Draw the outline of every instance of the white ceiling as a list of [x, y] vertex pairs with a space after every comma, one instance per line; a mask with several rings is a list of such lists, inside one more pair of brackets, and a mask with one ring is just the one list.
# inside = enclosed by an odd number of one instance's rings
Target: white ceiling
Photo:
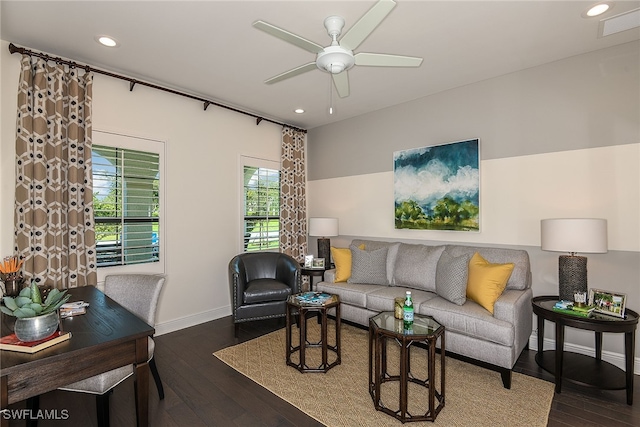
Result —
[[[105, 1], [1, 1], [0, 38], [15, 44], [186, 92], [279, 121], [308, 129], [387, 107], [449, 89], [579, 54], [640, 39], [640, 27], [598, 39], [598, 20], [640, 7], [640, 1], [615, 1], [613, 8], [600, 17], [585, 19], [581, 15], [594, 1], [435, 1], [397, 0], [397, 6], [355, 52], [372, 52], [424, 57], [420, 68], [380, 68], [357, 66], [349, 72], [351, 95], [343, 100], [334, 95], [335, 114], [328, 115], [330, 75], [317, 70], [271, 85], [263, 84], [265, 79], [314, 60], [313, 54], [253, 28], [251, 24], [259, 18], [324, 46], [331, 42], [322, 23], [327, 16], [340, 15], [346, 19], [345, 32], [373, 5], [375, 1]], [[104, 48], [93, 40], [100, 33], [117, 38], [121, 45], [117, 48]], [[302, 107], [307, 111], [300, 116], [292, 111]]]

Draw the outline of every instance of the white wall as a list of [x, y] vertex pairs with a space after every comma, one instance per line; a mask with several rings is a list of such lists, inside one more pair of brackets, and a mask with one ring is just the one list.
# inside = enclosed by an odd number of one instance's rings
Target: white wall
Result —
[[[93, 91], [93, 129], [149, 138], [166, 142], [166, 170], [165, 179], [166, 215], [161, 220], [165, 231], [166, 282], [160, 301], [156, 330], [161, 333], [231, 314], [227, 273], [228, 261], [238, 252], [240, 221], [238, 206], [238, 157], [243, 155], [280, 161], [281, 127], [264, 121], [258, 127], [254, 118], [212, 106], [203, 112], [203, 104], [189, 99], [137, 85], [131, 93], [127, 82], [96, 74]], [[0, 148], [0, 254], [5, 255], [13, 252], [13, 195], [15, 148], [16, 95], [20, 56], [8, 54], [8, 43], [3, 41], [0, 47], [1, 94], [2, 98]]]

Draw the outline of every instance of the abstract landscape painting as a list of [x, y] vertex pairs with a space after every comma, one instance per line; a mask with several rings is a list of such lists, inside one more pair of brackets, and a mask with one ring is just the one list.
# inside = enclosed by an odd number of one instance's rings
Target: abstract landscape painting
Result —
[[474, 139], [452, 143], [394, 152], [394, 179], [395, 229], [447, 230], [460, 231], [479, 231], [480, 217], [479, 194], [480, 185], [479, 176], [479, 139]]

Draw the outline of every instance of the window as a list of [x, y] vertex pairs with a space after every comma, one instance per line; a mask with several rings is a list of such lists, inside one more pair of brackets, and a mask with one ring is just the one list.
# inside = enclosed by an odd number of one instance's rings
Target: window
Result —
[[255, 159], [245, 159], [242, 172], [243, 176], [243, 225], [242, 229], [243, 237], [243, 252], [268, 251], [277, 251], [279, 246], [280, 186], [280, 177], [279, 166], [278, 162], [262, 161]]
[[160, 154], [156, 153], [118, 147], [94, 144], [92, 148], [93, 188], [93, 195], [98, 267], [118, 266], [160, 262], [161, 257], [159, 241], [160, 231]]

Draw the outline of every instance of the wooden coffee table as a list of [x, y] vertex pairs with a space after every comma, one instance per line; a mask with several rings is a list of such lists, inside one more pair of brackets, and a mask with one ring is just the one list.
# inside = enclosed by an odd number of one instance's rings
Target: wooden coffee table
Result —
[[[374, 403], [375, 409], [393, 416], [402, 422], [429, 421], [434, 421], [445, 404], [445, 328], [429, 316], [414, 314], [414, 322], [411, 330], [405, 330], [403, 326], [403, 320], [396, 319], [393, 312], [383, 312], [369, 319], [369, 391]], [[428, 389], [428, 407], [423, 415], [413, 415], [408, 412], [408, 386], [409, 382], [419, 385]], [[427, 378], [423, 380], [417, 378], [411, 373], [410, 360], [410, 350], [415, 343], [420, 343], [427, 348]], [[399, 409], [395, 410], [386, 407], [381, 401], [381, 384], [391, 381], [399, 381]], [[387, 364], [387, 343], [388, 339], [400, 346], [400, 366], [399, 375], [389, 375]], [[436, 358], [436, 343], [440, 338], [440, 379], [439, 390], [436, 390], [435, 362]]]
[[[300, 302], [296, 297], [298, 295], [292, 295], [287, 299], [286, 320], [286, 363], [304, 373], [309, 372], [320, 372], [325, 373], [333, 367], [341, 363], [341, 341], [340, 330], [341, 326], [340, 313], [340, 301], [338, 295], [333, 295], [326, 301], [323, 304], [317, 305], [308, 304]], [[320, 341], [315, 343], [310, 343], [307, 338], [307, 318], [316, 313], [321, 326]], [[308, 367], [306, 359], [306, 350], [310, 348], [321, 348], [322, 356], [322, 363], [317, 367]], [[328, 310], [335, 307], [335, 345], [329, 345], [328, 341], [327, 318]], [[297, 346], [292, 345], [292, 320], [297, 314], [298, 318], [297, 323], [299, 327], [299, 341]], [[297, 352], [299, 353], [299, 359], [298, 364], [292, 361], [291, 356]], [[333, 352], [336, 356], [332, 363], [329, 362], [329, 351]]]

